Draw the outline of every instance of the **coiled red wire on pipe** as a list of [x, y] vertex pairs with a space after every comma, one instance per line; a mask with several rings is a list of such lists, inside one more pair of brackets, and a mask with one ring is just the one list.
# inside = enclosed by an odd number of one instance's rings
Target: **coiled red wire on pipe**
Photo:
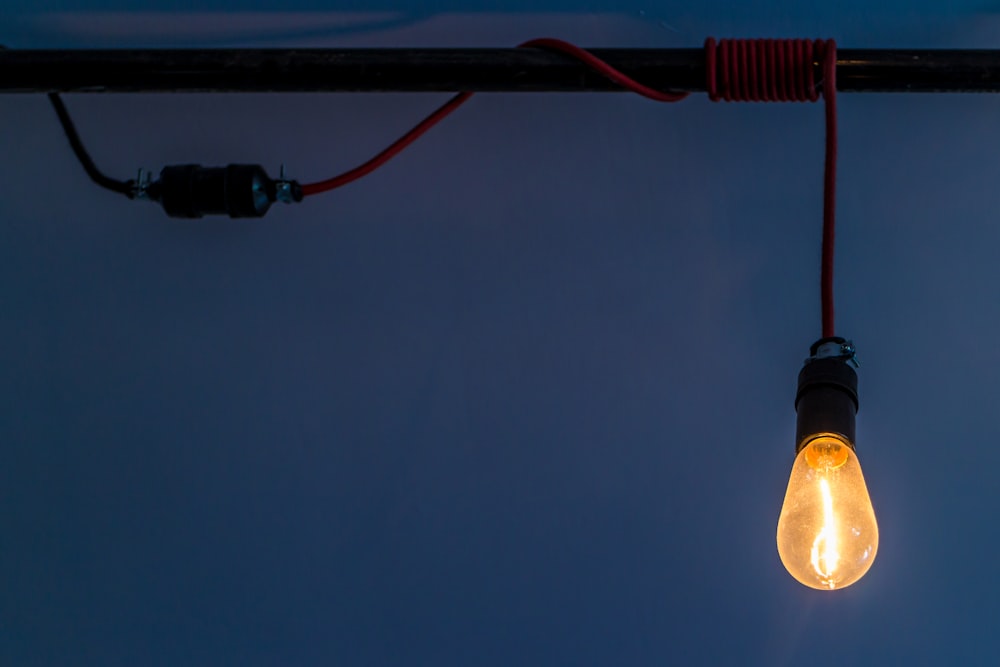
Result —
[[[390, 160], [443, 119], [467, 101], [474, 94], [470, 92], [462, 92], [457, 94], [385, 149], [366, 162], [348, 171], [334, 177], [302, 186], [303, 195], [308, 196], [328, 191], [348, 184], [370, 173]], [[650, 88], [636, 81], [583, 49], [562, 40], [550, 38], [540, 38], [521, 43], [518, 48], [536, 48], [561, 52], [582, 62], [595, 71], [599, 72], [624, 88], [653, 100], [664, 102], [676, 102], [686, 97], [687, 93], [673, 93]]]
[[825, 104], [826, 138], [825, 150], [821, 282], [822, 338], [834, 337], [834, 302], [833, 279], [835, 235], [835, 196], [837, 149], [836, 90], [836, 45], [834, 40], [781, 40], [767, 39], [745, 40], [719, 40], [708, 38], [705, 43], [708, 94], [713, 101], [817, 101], [821, 92], [817, 89], [816, 64], [821, 64], [822, 94]]

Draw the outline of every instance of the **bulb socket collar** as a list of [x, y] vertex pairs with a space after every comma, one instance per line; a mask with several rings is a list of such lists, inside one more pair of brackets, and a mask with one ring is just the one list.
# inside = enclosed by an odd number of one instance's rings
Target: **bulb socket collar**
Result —
[[843, 345], [849, 344], [845, 339], [821, 339], [811, 347], [812, 356], [808, 359], [799, 373], [795, 407], [797, 412], [796, 449], [797, 454], [809, 441], [820, 435], [829, 434], [840, 436], [853, 450], [855, 446], [855, 417], [859, 407], [857, 374], [851, 364], [853, 357], [853, 345], [850, 349], [851, 354], [829, 355], [830, 344]]

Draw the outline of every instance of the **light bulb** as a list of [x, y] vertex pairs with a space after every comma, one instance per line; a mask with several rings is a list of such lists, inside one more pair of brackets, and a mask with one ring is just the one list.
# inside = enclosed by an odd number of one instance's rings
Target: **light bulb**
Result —
[[858, 407], [855, 349], [850, 341], [838, 337], [821, 339], [810, 348], [811, 354], [799, 374], [795, 405], [797, 413], [796, 455], [777, 526], [777, 546], [781, 561], [789, 573], [800, 583], [815, 589], [830, 590], [846, 587], [861, 578], [871, 567], [878, 548], [878, 529], [872, 505], [855, 449], [855, 417]]
[[873, 508], [857, 456], [852, 447], [836, 434], [822, 434], [809, 441], [798, 454], [793, 465], [777, 528], [777, 547], [782, 564], [797, 581], [812, 588], [830, 590], [846, 587], [859, 579], [868, 571], [877, 553], [878, 530]]

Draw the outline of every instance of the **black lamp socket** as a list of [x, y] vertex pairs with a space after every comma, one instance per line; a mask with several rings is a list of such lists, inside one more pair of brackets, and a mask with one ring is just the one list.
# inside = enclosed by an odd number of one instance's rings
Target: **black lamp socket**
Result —
[[795, 404], [797, 413], [796, 454], [810, 441], [821, 434], [832, 434], [840, 437], [853, 449], [855, 445], [855, 419], [858, 408], [858, 383], [857, 374], [850, 364], [850, 359], [841, 357], [814, 357], [805, 363], [798, 376], [798, 389]]
[[[182, 218], [199, 218], [205, 215], [220, 214], [235, 218], [262, 217], [278, 197], [278, 183], [270, 178], [260, 165], [231, 164], [225, 167], [203, 167], [199, 165], [176, 165], [163, 167], [159, 180], [151, 184], [148, 189], [149, 199], [160, 202], [168, 216]], [[292, 200], [299, 201], [302, 197], [301, 187], [293, 180], [290, 184]]]

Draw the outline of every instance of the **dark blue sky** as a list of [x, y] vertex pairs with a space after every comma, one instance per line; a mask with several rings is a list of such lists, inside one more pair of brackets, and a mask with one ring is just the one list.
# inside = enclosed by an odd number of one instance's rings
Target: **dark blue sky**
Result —
[[[793, 457], [795, 375], [819, 330], [818, 277], [823, 125], [820, 105], [717, 105], [700, 96], [669, 106], [625, 95], [480, 95], [387, 167], [357, 184], [253, 221], [167, 219], [159, 208], [94, 189], [74, 160], [42, 95], [0, 98], [5, 166], [0, 195], [0, 665], [994, 665], [997, 661], [995, 601], [1000, 585], [994, 420], [1000, 392], [996, 263], [1000, 100], [990, 96], [841, 96], [837, 331], [856, 340], [862, 362], [858, 449], [881, 528], [879, 555], [870, 573], [852, 588], [827, 594], [802, 587], [784, 572], [774, 547], [775, 526]], [[389, 5], [413, 24], [352, 35], [335, 16], [297, 17], [181, 17], [85, 12], [79, 3], [50, 3], [46, 16], [15, 4], [0, 41], [13, 47], [201, 44], [496, 45], [547, 35], [599, 46], [698, 46], [707, 34], [721, 36], [833, 36], [844, 46], [997, 47], [997, 19], [971, 1], [942, 8], [894, 2], [863, 16], [864, 2], [822, 9], [791, 3], [749, 9], [720, 1], [695, 7], [532, 2], [538, 13], [491, 14], [492, 4]], [[369, 157], [444, 99], [437, 95], [104, 95], [65, 98], [96, 161], [118, 177], [175, 163], [257, 162], [307, 181], [337, 173]], [[204, 7], [233, 12], [258, 6], [217, 1]]]

